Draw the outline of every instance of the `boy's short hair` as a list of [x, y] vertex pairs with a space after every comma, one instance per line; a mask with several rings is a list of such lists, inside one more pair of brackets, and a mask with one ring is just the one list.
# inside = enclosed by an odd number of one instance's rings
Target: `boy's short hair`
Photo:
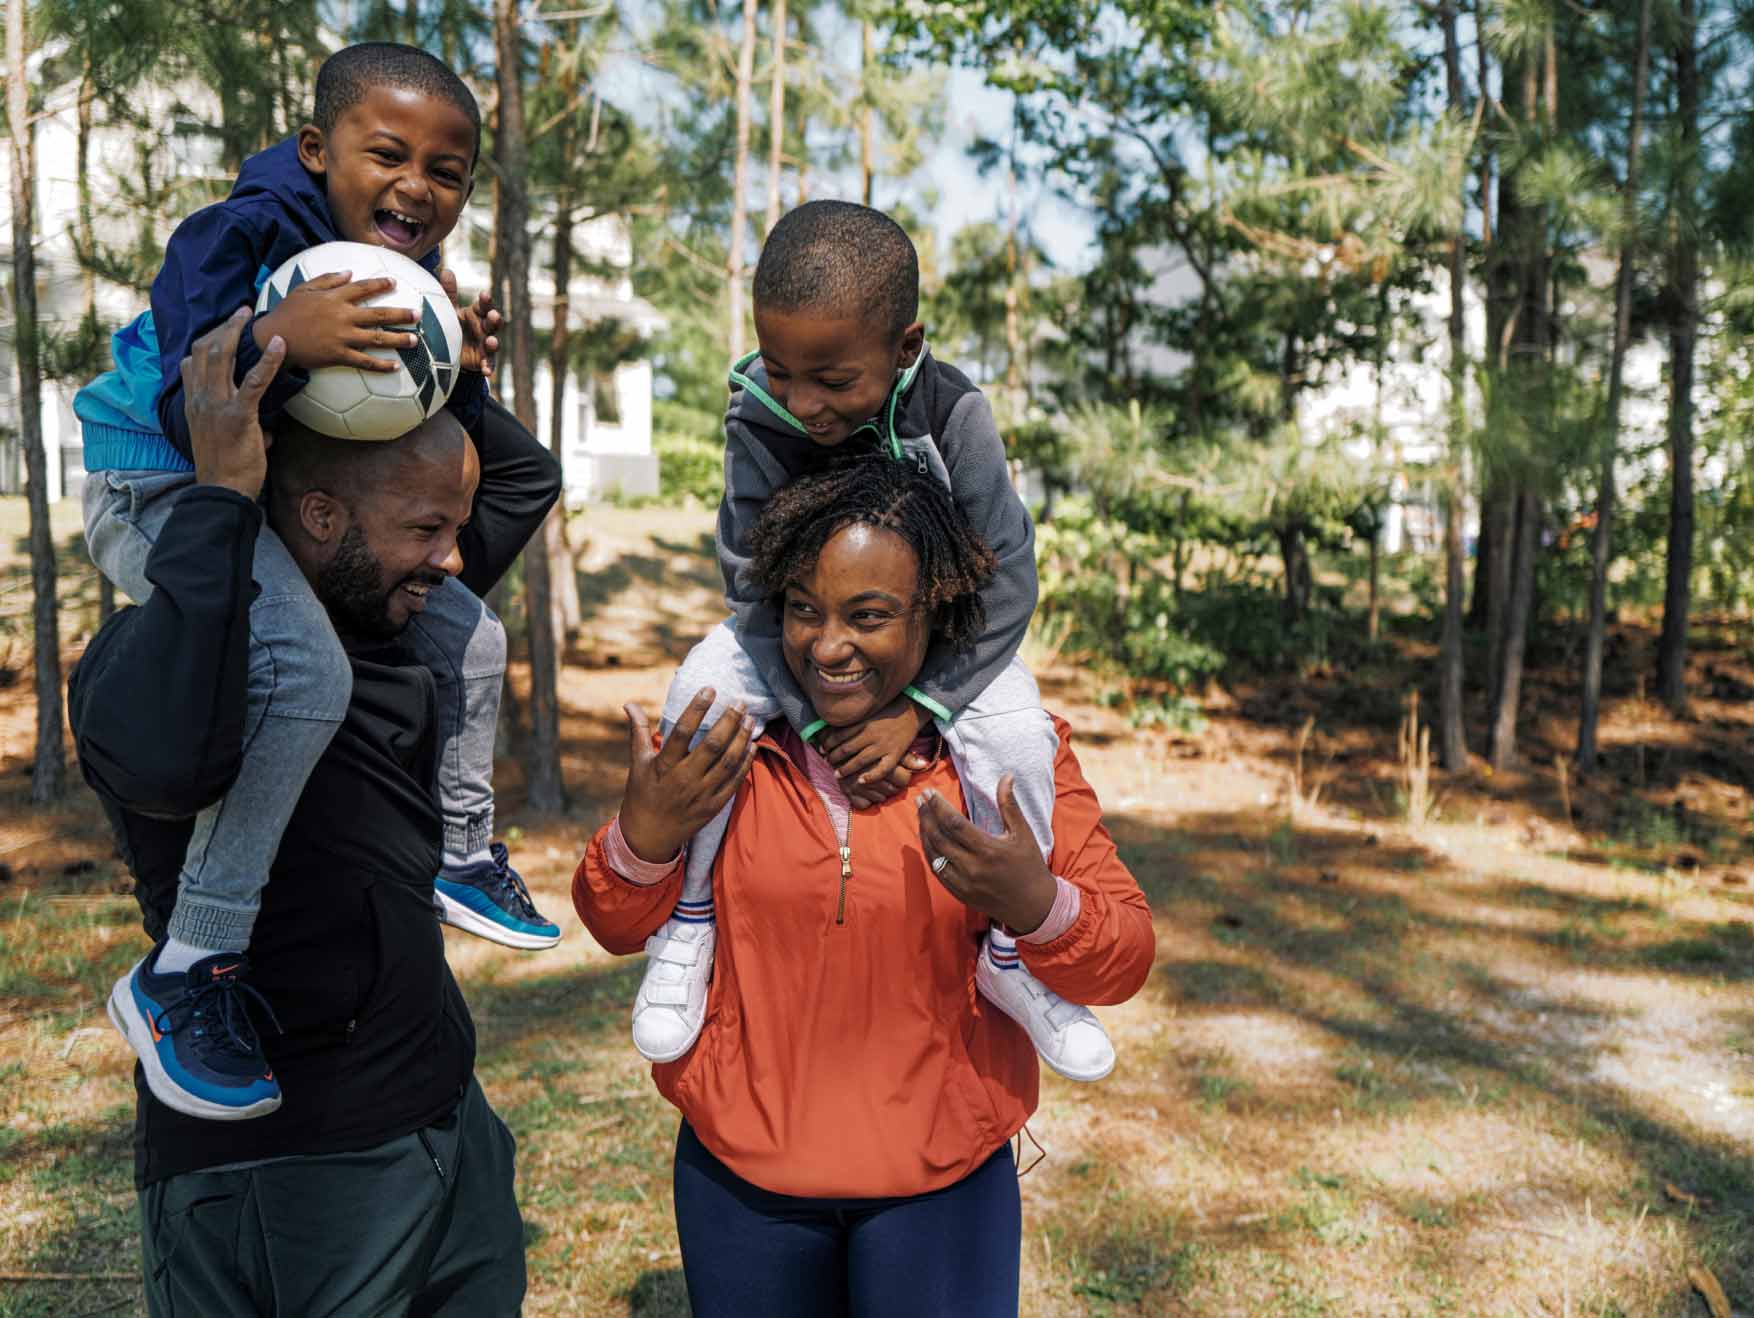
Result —
[[787, 312], [827, 311], [840, 318], [879, 317], [891, 335], [897, 335], [918, 318], [919, 267], [916, 249], [906, 233], [893, 219], [878, 210], [849, 202], [826, 200], [805, 203], [780, 218], [765, 241], [753, 279], [754, 305]]
[[368, 42], [345, 47], [323, 62], [316, 79], [312, 120], [326, 136], [346, 111], [363, 101], [370, 88], [381, 86], [408, 89], [451, 102], [464, 112], [474, 127], [478, 151], [482, 120], [477, 100], [465, 83], [441, 60], [418, 47], [388, 42]]

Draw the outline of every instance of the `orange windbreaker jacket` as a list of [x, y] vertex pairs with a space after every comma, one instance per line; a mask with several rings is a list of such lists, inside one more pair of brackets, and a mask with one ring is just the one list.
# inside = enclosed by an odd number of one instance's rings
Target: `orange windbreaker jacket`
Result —
[[[962, 809], [957, 772], [943, 753], [901, 793], [875, 808], [851, 811], [844, 899], [840, 843], [826, 807], [805, 773], [771, 737], [763, 736], [753, 768], [739, 790], [714, 873], [718, 949], [701, 1038], [681, 1060], [652, 1067], [659, 1091], [681, 1110], [707, 1148], [739, 1176], [772, 1192], [809, 1197], [891, 1197], [926, 1192], [963, 1179], [1023, 1126], [1038, 1102], [1038, 1062], [1025, 1031], [974, 992], [974, 969], [987, 919], [950, 895], [931, 873], [919, 838], [916, 799], [928, 786]], [[1068, 726], [1059, 718], [1052, 872], [1080, 887], [1082, 909], [1070, 928], [1048, 944], [1018, 943], [1022, 959], [1041, 981], [1071, 1001], [1094, 1005], [1124, 1001], [1144, 984], [1156, 946], [1148, 905], [1101, 822], [1101, 809], [1070, 748]], [[642, 888], [612, 871], [603, 852], [607, 825], [591, 841], [573, 879], [574, 906], [593, 935], [614, 954], [634, 953], [668, 916], [680, 892], [682, 874]]]

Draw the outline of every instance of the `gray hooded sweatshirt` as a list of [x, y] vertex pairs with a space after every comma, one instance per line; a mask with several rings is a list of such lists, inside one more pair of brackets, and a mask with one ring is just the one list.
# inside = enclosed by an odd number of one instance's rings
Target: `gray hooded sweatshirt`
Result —
[[1004, 446], [987, 399], [966, 376], [926, 352], [898, 381], [879, 414], [835, 448], [824, 448], [767, 392], [767, 377], [756, 352], [734, 366], [726, 420], [725, 489], [719, 512], [716, 541], [726, 593], [741, 644], [759, 668], [788, 720], [808, 739], [822, 726], [785, 665], [780, 642], [780, 614], [749, 577], [749, 534], [768, 498], [785, 484], [860, 446], [884, 452], [938, 478], [998, 559], [997, 571], [982, 593], [987, 626], [973, 649], [954, 655], [935, 643], [908, 694], [942, 722], [949, 723], [1009, 665], [1021, 644], [1038, 597], [1033, 524], [1010, 479]]

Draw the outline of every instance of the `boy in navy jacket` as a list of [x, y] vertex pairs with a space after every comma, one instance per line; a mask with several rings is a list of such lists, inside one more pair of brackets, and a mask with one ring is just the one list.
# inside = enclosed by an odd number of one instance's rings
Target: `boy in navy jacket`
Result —
[[[340, 51], [318, 71], [313, 118], [297, 135], [247, 160], [229, 197], [186, 218], [172, 237], [146, 313], [113, 336], [114, 367], [75, 398], [86, 450], [85, 526], [93, 561], [136, 602], [152, 594], [148, 558], [176, 500], [195, 481], [180, 366], [195, 340], [250, 303], [270, 271], [310, 246], [342, 239], [390, 248], [434, 271], [455, 300], [455, 277], [439, 269], [440, 244], [454, 228], [472, 189], [481, 118], [472, 93], [443, 62], [413, 47], [373, 42]], [[197, 816], [165, 938], [115, 986], [110, 1013], [141, 1057], [157, 1099], [190, 1116], [235, 1121], [277, 1109], [281, 1095], [235, 992], [217, 1021], [209, 981], [239, 982], [266, 880], [292, 809], [350, 704], [351, 661], [319, 598], [357, 597], [379, 566], [362, 540], [336, 557], [336, 582], [307, 581], [272, 531], [263, 530], [252, 567], [259, 600], [277, 607], [253, 611], [244, 765], [224, 797]], [[437, 680], [444, 852], [433, 899], [440, 918], [511, 947], [542, 948], [557, 942], [560, 930], [536, 911], [503, 846], [493, 842], [492, 752], [506, 652], [505, 630], [485, 605], [454, 578], [416, 572], [346, 620], [349, 643], [400, 634]], [[414, 346], [409, 310], [363, 305], [391, 285], [337, 274], [309, 280], [245, 327], [235, 354], [239, 379], [268, 352], [284, 358], [261, 403], [263, 420], [291, 426], [281, 411], [320, 366], [400, 369], [365, 349]], [[531, 499], [548, 506], [559, 493], [559, 467], [487, 392], [498, 317], [485, 294], [461, 310], [465, 360], [447, 407], [484, 448], [526, 452]]]

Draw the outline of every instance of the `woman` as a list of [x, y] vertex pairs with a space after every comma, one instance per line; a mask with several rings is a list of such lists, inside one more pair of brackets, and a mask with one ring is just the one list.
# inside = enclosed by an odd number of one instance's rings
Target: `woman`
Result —
[[[745, 717], [724, 717], [689, 750], [713, 697], [703, 690], [658, 751], [642, 713], [630, 706], [630, 768], [620, 814], [594, 836], [573, 880], [574, 906], [597, 939], [614, 953], [635, 952], [676, 903], [686, 841], [736, 795], [716, 869], [717, 957], [703, 1033], [689, 1054], [653, 1068], [658, 1089], [684, 1113], [675, 1160], [675, 1206], [691, 1304], [696, 1315], [1015, 1315], [1018, 1301], [1020, 1206], [1009, 1142], [1037, 1104], [1037, 1056], [1024, 1030], [974, 993], [976, 958], [989, 919], [1016, 931], [1023, 962], [1070, 1003], [1122, 1002], [1144, 983], [1154, 950], [1149, 908], [1115, 851], [1057, 718], [1055, 849], [1044, 861], [1005, 781], [998, 795], [1010, 831], [989, 837], [965, 819], [955, 769], [930, 741], [915, 747], [929, 762], [905, 790], [872, 808], [850, 812], [833, 769], [781, 721], [759, 730]], [[935, 479], [881, 456], [799, 479], [771, 499], [754, 533], [752, 570], [782, 610], [786, 665], [828, 726], [856, 724], [905, 691], [933, 644], [960, 651], [981, 633], [979, 589], [994, 560]]]

